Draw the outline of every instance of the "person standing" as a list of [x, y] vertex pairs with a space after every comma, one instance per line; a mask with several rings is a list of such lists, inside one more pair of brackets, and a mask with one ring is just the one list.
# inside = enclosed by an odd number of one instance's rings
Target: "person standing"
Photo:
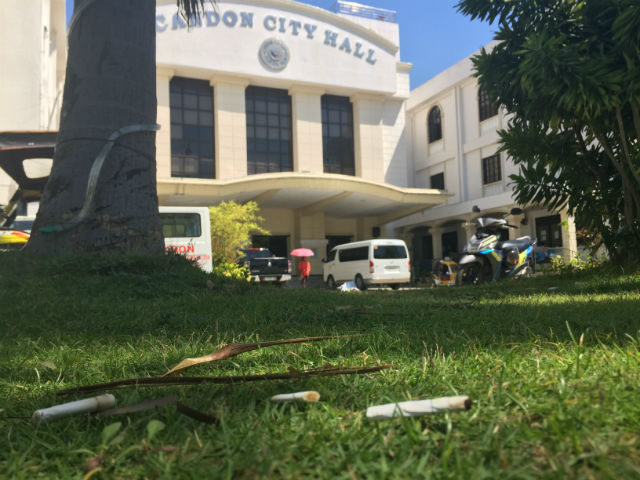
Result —
[[298, 264], [298, 269], [300, 273], [302, 285], [303, 289], [307, 287], [308, 280], [310, 273], [311, 267], [306, 257], [302, 257], [302, 260]]

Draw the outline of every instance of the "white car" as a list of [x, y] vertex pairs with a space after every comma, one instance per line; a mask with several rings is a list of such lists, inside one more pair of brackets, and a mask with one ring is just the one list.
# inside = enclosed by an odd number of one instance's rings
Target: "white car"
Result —
[[328, 258], [323, 261], [323, 280], [331, 290], [338, 285], [348, 281], [354, 281], [357, 288], [363, 290], [372, 285], [388, 285], [397, 290], [401, 284], [410, 282], [410, 261], [408, 249], [404, 241], [397, 239], [373, 239], [340, 245], [333, 248], [330, 252]]

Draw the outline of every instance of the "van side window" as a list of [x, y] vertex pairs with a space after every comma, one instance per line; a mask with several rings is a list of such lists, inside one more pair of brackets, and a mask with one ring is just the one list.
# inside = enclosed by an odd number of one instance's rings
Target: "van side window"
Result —
[[340, 262], [347, 262], [367, 260], [368, 258], [369, 246], [365, 246], [363, 247], [352, 248], [344, 249], [339, 251], [339, 258]]
[[402, 259], [407, 258], [407, 252], [405, 247], [401, 245], [374, 245], [374, 259]]
[[327, 258], [327, 262], [330, 262], [334, 260], [336, 255], [336, 250], [331, 250], [329, 253]]
[[200, 215], [196, 213], [160, 213], [160, 217], [162, 228], [164, 238], [196, 237], [201, 236], [201, 228]]

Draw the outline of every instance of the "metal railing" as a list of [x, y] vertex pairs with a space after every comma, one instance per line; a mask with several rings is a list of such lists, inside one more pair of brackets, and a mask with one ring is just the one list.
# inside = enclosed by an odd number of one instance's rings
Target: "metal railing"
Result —
[[382, 21], [393, 23], [397, 23], [397, 16], [395, 11], [362, 5], [357, 3], [343, 0], [338, 0], [331, 9], [334, 13], [342, 14], [346, 14]]

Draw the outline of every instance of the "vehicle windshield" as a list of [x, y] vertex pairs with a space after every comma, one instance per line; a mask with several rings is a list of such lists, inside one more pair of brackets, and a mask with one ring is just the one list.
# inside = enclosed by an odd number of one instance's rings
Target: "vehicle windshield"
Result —
[[244, 259], [263, 258], [271, 257], [273, 256], [269, 249], [262, 248], [260, 249], [246, 249], [242, 251], [242, 255]]
[[11, 228], [17, 230], [24, 231], [29, 233], [31, 232], [34, 221], [35, 220], [16, 220], [11, 224]]
[[201, 236], [201, 228], [200, 215], [196, 213], [181, 213], [164, 212], [160, 213], [163, 235], [166, 238], [180, 238], [197, 237]]

